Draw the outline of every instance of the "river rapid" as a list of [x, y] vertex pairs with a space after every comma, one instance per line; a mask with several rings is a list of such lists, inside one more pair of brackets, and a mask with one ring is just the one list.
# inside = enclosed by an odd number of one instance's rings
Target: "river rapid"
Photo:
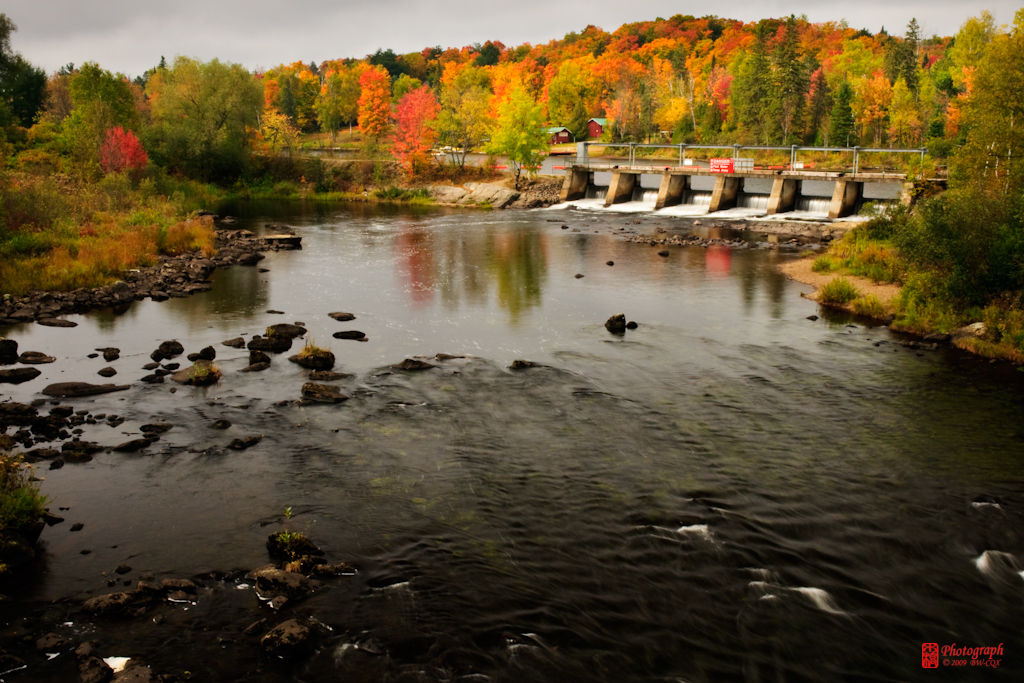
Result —
[[[231, 208], [240, 226], [265, 233], [265, 222], [287, 222], [303, 237], [303, 250], [270, 253], [258, 266], [216, 271], [212, 290], [183, 299], [138, 302], [125, 311], [69, 316], [79, 327], [58, 329], [29, 324], [0, 328], [0, 335], [57, 358], [36, 381], [3, 388], [3, 397], [29, 402], [51, 381], [131, 382], [129, 391], [59, 403], [125, 418], [120, 426], [85, 425], [83, 437], [111, 447], [138, 435], [141, 424], [164, 421], [175, 426], [142, 453], [99, 452], [90, 462], [38, 470], [43, 491], [66, 520], [43, 531], [40, 570], [2, 605], [7, 634], [26, 616], [76, 643], [91, 639], [106, 656], [141, 657], [154, 671], [180, 680], [743, 681], [1021, 679], [1024, 675], [1024, 384], [1021, 372], [946, 348], [930, 351], [906, 347], [889, 330], [823, 312], [775, 268], [797, 252], [721, 246], [664, 249], [624, 241], [623, 234], [678, 228], [664, 218], [546, 210], [490, 212], [253, 204]], [[305, 532], [334, 560], [357, 568], [276, 614], [259, 602], [243, 572], [268, 563], [266, 535], [282, 527]], [[351, 377], [335, 382], [350, 399], [339, 405], [297, 405], [307, 372], [280, 355], [264, 373], [241, 373], [249, 352], [221, 345], [224, 339], [261, 333], [270, 324], [298, 321]], [[113, 622], [81, 613], [81, 601], [137, 580], [204, 576], [200, 597], [133, 620]], [[224, 378], [211, 388], [139, 383], [152, 349], [175, 338], [190, 352], [213, 344]], [[326, 628], [314, 651], [287, 666], [259, 652], [258, 634], [292, 616], [313, 617]], [[922, 668], [922, 644], [1004, 648], [998, 665]], [[71, 652], [3, 680], [62, 680]], [[604, 320], [620, 311], [639, 326], [620, 337], [605, 331]], [[420, 372], [397, 371], [391, 365], [419, 355], [438, 367]], [[264, 438], [246, 451], [226, 449], [231, 439], [254, 433]], [[86, 356], [100, 346], [122, 349], [113, 364]], [[365, 332], [365, 343], [331, 338], [346, 328]], [[119, 374], [103, 381], [95, 373], [109, 364]], [[342, 324], [328, 314], [349, 311], [357, 318]], [[509, 369], [517, 358], [537, 366]]]

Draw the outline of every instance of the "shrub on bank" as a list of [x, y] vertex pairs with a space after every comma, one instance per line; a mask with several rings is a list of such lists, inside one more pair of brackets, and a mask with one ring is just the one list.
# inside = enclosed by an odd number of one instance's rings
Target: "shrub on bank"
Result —
[[877, 297], [873, 293], [853, 299], [849, 304], [853, 313], [876, 319], [881, 319], [886, 317], [888, 313], [885, 307]]
[[822, 287], [820, 296], [822, 303], [833, 304], [845, 304], [850, 302], [859, 297], [860, 294], [856, 287], [848, 280], [838, 276]]
[[8, 572], [10, 564], [31, 556], [31, 549], [37, 539], [43, 525], [41, 520], [45, 511], [46, 499], [39, 492], [37, 484], [33, 481], [30, 468], [19, 457], [0, 452], [0, 575]]

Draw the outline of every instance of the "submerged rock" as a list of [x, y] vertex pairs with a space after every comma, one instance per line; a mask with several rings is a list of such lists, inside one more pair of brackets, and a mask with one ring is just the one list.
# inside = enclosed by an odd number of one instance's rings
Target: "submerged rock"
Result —
[[237, 337], [235, 338], [229, 339], [222, 342], [223, 345], [233, 348], [245, 348], [245, 340], [241, 337]]
[[257, 363], [253, 363], [246, 367], [241, 369], [240, 372], [257, 372], [265, 370], [270, 367], [270, 362], [259, 362]]
[[313, 382], [306, 382], [301, 389], [301, 393], [304, 400], [325, 403], [340, 403], [346, 401], [349, 397], [341, 393], [338, 387], [331, 385], [320, 384]]
[[626, 322], [625, 315], [620, 313], [612, 316], [606, 321], [605, 326], [608, 331], [614, 334], [624, 334], [626, 329]]
[[243, 450], [256, 445], [262, 440], [263, 435], [250, 435], [234, 439], [233, 441], [228, 444], [228, 448], [234, 450]]
[[98, 385], [82, 382], [63, 382], [49, 385], [42, 390], [42, 393], [49, 396], [60, 398], [70, 398], [97, 395], [130, 389], [130, 385], [120, 385], [108, 384]]
[[423, 360], [408, 358], [399, 363], [391, 366], [393, 369], [407, 371], [418, 371], [436, 368], [436, 366]]
[[314, 382], [334, 381], [351, 378], [353, 375], [349, 373], [343, 373], [330, 370], [314, 370], [309, 375], [310, 380]]
[[348, 312], [332, 312], [327, 315], [335, 320], [344, 322], [353, 320], [357, 317], [353, 314]]
[[512, 364], [508, 367], [513, 370], [520, 370], [537, 367], [537, 364], [531, 361], [525, 360], [517, 359], [512, 362]]

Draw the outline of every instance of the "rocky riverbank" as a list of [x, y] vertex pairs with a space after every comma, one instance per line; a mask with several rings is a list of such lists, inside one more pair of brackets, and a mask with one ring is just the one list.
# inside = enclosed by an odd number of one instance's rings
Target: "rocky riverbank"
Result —
[[262, 238], [247, 230], [218, 227], [216, 231], [216, 254], [208, 259], [197, 252], [161, 257], [157, 264], [127, 272], [121, 280], [101, 288], [86, 288], [63, 292], [51, 292], [37, 291], [21, 296], [4, 295], [0, 303], [0, 325], [34, 321], [57, 326], [69, 326], [73, 325], [59, 319], [61, 315], [87, 312], [92, 310], [129, 305], [133, 301], [148, 298], [159, 301], [174, 297], [183, 297], [210, 289], [209, 277], [216, 268], [235, 265], [255, 266], [262, 258], [265, 251], [300, 248], [295, 241]]
[[562, 182], [561, 178], [539, 177], [521, 182], [519, 190], [514, 190], [510, 180], [489, 183], [479, 182], [468, 182], [462, 185], [435, 185], [428, 188], [431, 196], [437, 204], [451, 206], [494, 208], [541, 208], [558, 203]]

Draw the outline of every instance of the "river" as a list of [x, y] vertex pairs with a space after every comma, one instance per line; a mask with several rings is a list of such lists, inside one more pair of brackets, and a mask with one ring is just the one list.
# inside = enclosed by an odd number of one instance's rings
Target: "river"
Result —
[[[192, 607], [203, 628], [181, 615], [119, 628], [78, 618], [60, 626], [70, 639], [98, 638], [110, 655], [141, 656], [158, 672], [199, 680], [397, 680], [748, 681], [964, 679], [952, 662], [941, 673], [922, 668], [922, 644], [1005, 647], [999, 667], [974, 676], [1024, 677], [1024, 644], [1020, 616], [1024, 590], [1024, 385], [1021, 372], [946, 349], [926, 351], [905, 347], [888, 329], [824, 314], [775, 268], [796, 253], [720, 247], [662, 249], [624, 242], [619, 233], [673, 227], [663, 218], [551, 210], [497, 212], [248, 205], [231, 208], [244, 228], [284, 220], [303, 236], [303, 250], [270, 253], [259, 265], [218, 271], [211, 291], [183, 299], [138, 302], [126, 312], [68, 316], [80, 326], [61, 330], [31, 324], [0, 328], [0, 333], [58, 358], [35, 381], [3, 389], [6, 397], [29, 402], [50, 381], [98, 381], [96, 370], [111, 364], [131, 390], [64, 403], [126, 418], [121, 426], [86, 425], [83, 437], [111, 446], [137, 435], [140, 424], [159, 421], [175, 426], [141, 454], [101, 452], [90, 462], [40, 472], [43, 490], [66, 521], [43, 531], [44, 569], [5, 612], [65, 605], [112, 590], [107, 581], [228, 573]], [[260, 660], [255, 640], [241, 634], [257, 613], [274, 622], [234, 570], [266, 565], [266, 534], [283, 527], [304, 531], [334, 559], [359, 568], [289, 610], [314, 616], [332, 629], [317, 651], [286, 672]], [[263, 373], [240, 373], [249, 353], [219, 344], [230, 336], [258, 334], [269, 324], [298, 321], [339, 359], [335, 369], [354, 375], [337, 383], [351, 399], [341, 405], [295, 405], [307, 373], [281, 356]], [[190, 352], [214, 344], [224, 378], [210, 389], [139, 384], [152, 349], [174, 337]], [[455, 354], [418, 374], [390, 369], [406, 357]], [[602, 324], [620, 311], [639, 328], [615, 337]], [[242, 452], [224, 448], [232, 437], [262, 433], [260, 444]], [[120, 347], [120, 360], [87, 359], [95, 347]], [[344, 328], [366, 332], [366, 343], [331, 338]], [[351, 311], [357, 319], [340, 324], [326, 314]], [[9, 680], [46, 680], [40, 668]], [[538, 366], [513, 371], [517, 358]]]

